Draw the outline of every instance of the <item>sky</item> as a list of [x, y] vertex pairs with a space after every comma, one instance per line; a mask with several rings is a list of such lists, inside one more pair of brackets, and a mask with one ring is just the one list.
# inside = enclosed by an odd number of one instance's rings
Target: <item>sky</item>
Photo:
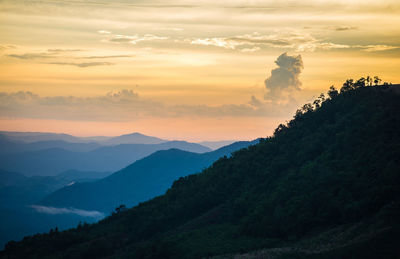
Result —
[[17, 131], [61, 132], [81, 136], [116, 135], [137, 132], [169, 139], [181, 139], [193, 141], [210, 140], [246, 140], [270, 135], [278, 124], [290, 120], [297, 108], [314, 99], [333, 85], [339, 88], [346, 79], [378, 75], [384, 81], [398, 83], [400, 67], [400, 2], [396, 0], [347, 0], [331, 1], [323, 0], [279, 1], [275, 0], [255, 1], [236, 0], [226, 1], [205, 1], [77, 0], [0, 0], [0, 130]]

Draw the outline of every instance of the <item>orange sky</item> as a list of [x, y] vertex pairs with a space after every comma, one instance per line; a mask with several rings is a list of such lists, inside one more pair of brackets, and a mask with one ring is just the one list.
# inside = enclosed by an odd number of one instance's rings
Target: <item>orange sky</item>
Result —
[[[116, 135], [137, 131], [142, 133], [170, 139], [205, 140], [230, 139], [249, 139], [270, 134], [277, 124], [291, 118], [296, 108], [318, 96], [333, 84], [339, 87], [345, 79], [378, 74], [384, 81], [399, 82], [400, 60], [400, 3], [396, 0], [366, 0], [338, 1], [314, 0], [292, 1], [247, 1], [243, 0], [223, 1], [151, 1], [131, 0], [109, 1], [102, 0], [82, 1], [54, 1], [5, 0], [0, 2], [0, 130], [62, 132], [77, 135]], [[287, 53], [279, 63], [275, 62], [283, 53]], [[285, 76], [294, 76], [295, 80], [289, 82]], [[275, 69], [279, 69], [274, 77], [270, 72]]]
[[227, 117], [217, 119], [206, 119], [202, 118], [198, 119], [147, 119], [143, 121], [133, 122], [98, 122], [76, 121], [51, 120], [41, 119], [16, 119], [0, 120], [0, 123], [5, 126], [1, 130], [10, 131], [25, 131], [29, 126], [29, 131], [36, 132], [61, 132], [77, 136], [114, 136], [120, 134], [126, 134], [134, 132], [140, 132], [147, 135], [157, 136], [164, 139], [198, 141], [208, 140], [215, 141], [219, 140], [252, 139], [259, 137], [265, 137], [269, 136], [280, 122], [284, 121], [284, 118], [258, 118], [247, 117], [242, 119], [239, 125], [237, 118]]

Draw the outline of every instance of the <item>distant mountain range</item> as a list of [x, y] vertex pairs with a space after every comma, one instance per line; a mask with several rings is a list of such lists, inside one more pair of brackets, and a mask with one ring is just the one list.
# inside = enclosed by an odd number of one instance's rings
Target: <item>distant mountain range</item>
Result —
[[11, 239], [19, 239], [24, 236], [32, 233], [48, 231], [57, 226], [60, 230], [70, 227], [74, 227], [81, 221], [90, 222], [94, 222], [100, 218], [93, 217], [85, 217], [81, 215], [70, 213], [57, 213], [49, 214], [40, 213], [30, 206], [50, 193], [69, 184], [76, 182], [88, 182], [108, 176], [112, 172], [87, 172], [72, 170], [67, 171], [55, 176], [39, 176], [27, 177], [19, 173], [0, 170], [0, 247], [7, 241]]
[[248, 142], [237, 142], [214, 151], [200, 154], [176, 149], [165, 150], [156, 152], [103, 179], [89, 183], [77, 183], [58, 190], [44, 198], [39, 204], [54, 207], [72, 207], [87, 210], [96, 210], [110, 213], [113, 209], [122, 204], [130, 207], [164, 193], [170, 187], [174, 180], [184, 176], [198, 172], [212, 164], [217, 159], [224, 156], [228, 156], [235, 151], [249, 146], [258, 143], [258, 140]]
[[[163, 193], [175, 179], [188, 173], [193, 173], [202, 169], [220, 156], [227, 155], [232, 151], [248, 144], [239, 143], [220, 150], [203, 154], [169, 148], [179, 148], [199, 152], [211, 151], [210, 149], [198, 144], [179, 141], [163, 142], [159, 139], [135, 133], [115, 138], [115, 144], [124, 141], [139, 141], [142, 136], [150, 142], [162, 142], [158, 144], [135, 144], [113, 145], [111, 138], [107, 144], [92, 142], [71, 142], [55, 139], [61, 136], [70, 141], [74, 140], [73, 136], [54, 134], [39, 134], [41, 141], [35, 141], [35, 137], [27, 133], [29, 138], [24, 141], [18, 138], [20, 134], [13, 134], [11, 139], [7, 136], [0, 134], [0, 168], [12, 169], [13, 172], [5, 171], [0, 169], [0, 212], [1, 216], [0, 229], [0, 246], [10, 239], [18, 239], [27, 234], [46, 231], [57, 226], [60, 230], [76, 226], [80, 221], [93, 222], [108, 214], [117, 206], [123, 203], [132, 205]], [[97, 198], [105, 199], [108, 203], [103, 206], [104, 214], [96, 210], [88, 209], [83, 210], [67, 207], [60, 207], [65, 201], [61, 199], [57, 209], [50, 206], [31, 206], [49, 195], [49, 200], [62, 196], [65, 191], [69, 192], [69, 186], [81, 186], [85, 187], [87, 183], [106, 177], [112, 173], [71, 170], [61, 171], [70, 168], [95, 168], [103, 170], [115, 165], [123, 167], [133, 161], [163, 149], [167, 149], [159, 154], [155, 153], [153, 157], [149, 158], [149, 162], [128, 176], [119, 174], [104, 182], [109, 183]], [[168, 167], [164, 171], [164, 176], [159, 179], [153, 173], [155, 186], [149, 180], [148, 169], [159, 162], [157, 157], [166, 158], [161, 165]], [[72, 192], [70, 198], [82, 199], [82, 203], [95, 203], [99, 199], [90, 200], [93, 196], [78, 197]], [[122, 193], [117, 198], [114, 194], [123, 185], [126, 196], [121, 198]], [[60, 192], [54, 195], [49, 194], [61, 188]], [[90, 208], [93, 206], [76, 206], [80, 208]], [[136, 187], [141, 184], [141, 194]], [[22, 139], [28, 137], [22, 133]], [[16, 170], [24, 172], [24, 174], [15, 172]], [[150, 189], [145, 189], [146, 183]], [[29, 217], [29, 221], [24, 220]], [[144, 181], [147, 177], [148, 182]]]
[[36, 176], [28, 177], [19, 173], [0, 170], [0, 208], [21, 207], [19, 206], [29, 205], [36, 202], [41, 199], [46, 195], [69, 184], [76, 182], [88, 182], [103, 178], [111, 174], [111, 172], [89, 172], [73, 170], [69, 170], [61, 173], [55, 176]]
[[102, 141], [102, 143], [108, 145], [129, 144], [160, 144], [168, 141], [169, 140], [165, 140], [155, 137], [148, 136], [138, 133], [134, 133], [130, 134], [127, 134], [115, 137], [110, 138], [106, 140]]
[[57, 148], [75, 152], [87, 152], [95, 149], [103, 145], [93, 142], [83, 143], [73, 142], [69, 142], [62, 140], [46, 140], [34, 142], [29, 142], [15, 141], [11, 140], [5, 136], [0, 134], [0, 155], [10, 154], [17, 153], [38, 151], [48, 149]]
[[198, 144], [211, 148], [213, 150], [215, 150], [220, 148], [231, 144], [237, 141], [233, 140], [226, 140], [224, 141], [206, 141], [198, 142]]
[[84, 142], [93, 142], [91, 141], [82, 141], [85, 139], [66, 134], [51, 133], [35, 132], [20, 132], [4, 131], [0, 131], [0, 135], [1, 135], [11, 141], [16, 142], [30, 143], [32, 142], [45, 141], [58, 140], [68, 142], [75, 142], [79, 143]]
[[[28, 144], [14, 143], [3, 139], [0, 142], [4, 143], [0, 148], [0, 168], [7, 171], [16, 171], [28, 176], [37, 175], [56, 175], [64, 171], [71, 169], [86, 171], [116, 171], [130, 164], [159, 150], [165, 150], [175, 148], [191, 152], [200, 153], [211, 151], [211, 149], [195, 143], [191, 143], [183, 141], [171, 141], [158, 144], [122, 144], [114, 146], [100, 146], [92, 150], [84, 152], [82, 150], [89, 149], [96, 147], [96, 143], [71, 143], [60, 141], [53, 141], [29, 143]], [[25, 150], [43, 148], [51, 144], [58, 144], [58, 147], [41, 149], [34, 151], [22, 151]]]
[[[26, 149], [23, 151], [30, 151], [43, 149], [43, 147], [48, 148], [55, 148], [57, 147], [73, 151], [88, 151], [102, 145], [136, 144], [160, 144], [171, 140], [168, 140], [146, 135], [136, 132], [113, 137], [102, 136], [86, 137], [78, 137], [66, 134], [65, 134], [34, 132], [16, 132], [0, 131], [0, 144], [7, 143], [7, 142], [24, 144], [31, 143], [31, 145], [20, 145], [16, 152], [21, 152], [21, 149]], [[196, 143], [214, 150], [219, 148], [237, 142], [234, 140], [225, 140], [221, 141], [206, 141], [196, 142]], [[77, 143], [83, 144], [84, 143], [88, 145], [77, 145]], [[4, 151], [0, 148], [0, 152]]]
[[6, 138], [10, 141], [28, 143], [46, 141], [60, 141], [76, 143], [90, 143], [92, 142], [103, 145], [133, 144], [158, 144], [169, 141], [149, 136], [137, 132], [114, 137], [99, 136], [91, 137], [78, 137], [66, 134], [51, 133], [33, 132], [18, 132], [0, 131], [0, 135]]

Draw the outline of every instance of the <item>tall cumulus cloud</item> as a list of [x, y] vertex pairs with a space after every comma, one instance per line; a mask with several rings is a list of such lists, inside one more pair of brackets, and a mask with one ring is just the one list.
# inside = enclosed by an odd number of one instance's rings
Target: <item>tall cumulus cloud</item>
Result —
[[299, 77], [304, 67], [301, 55], [295, 56], [291, 56], [286, 53], [284, 53], [279, 56], [275, 62], [279, 68], [272, 69], [270, 77], [265, 80], [265, 86], [267, 90], [265, 97], [265, 99], [270, 100], [275, 100], [280, 98], [286, 95], [295, 90], [299, 90], [302, 84]]

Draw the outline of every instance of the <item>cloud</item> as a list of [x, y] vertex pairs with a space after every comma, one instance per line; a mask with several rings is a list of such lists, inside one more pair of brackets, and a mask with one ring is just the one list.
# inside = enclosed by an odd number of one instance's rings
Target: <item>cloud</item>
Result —
[[52, 56], [51, 54], [47, 53], [27, 53], [23, 54], [10, 54], [6, 56], [19, 59], [27, 60], [38, 59], [51, 58]]
[[99, 32], [97, 33], [104, 34], [111, 34], [111, 32], [106, 30], [100, 30], [96, 32]]
[[195, 45], [199, 45], [212, 46], [220, 47], [228, 49], [234, 49], [237, 47], [235, 46], [242, 45], [232, 41], [227, 40], [229, 39], [223, 38], [205, 38], [203, 39], [196, 39], [190, 40], [190, 43]]
[[303, 69], [303, 63], [301, 55], [295, 56], [290, 56], [286, 54], [288, 53], [284, 53], [279, 56], [275, 62], [279, 68], [272, 69], [270, 77], [265, 80], [265, 86], [267, 90], [265, 97], [268, 101], [268, 99], [272, 100], [280, 98], [285, 95], [295, 90], [299, 90], [302, 84], [299, 77]]
[[305, 43], [314, 40], [310, 35], [305, 34], [301, 34], [290, 32], [282, 33], [278, 34], [262, 35], [257, 32], [253, 32], [255, 33], [236, 36], [228, 39], [229, 41], [233, 41], [239, 44], [246, 44], [250, 45], [259, 44], [265, 45], [273, 47], [291, 47], [295, 44]]
[[295, 44], [305, 43], [315, 39], [309, 37], [308, 35], [303, 35], [291, 33], [287, 34], [280, 34], [262, 35], [257, 32], [251, 34], [247, 34], [223, 38], [225, 37], [206, 38], [200, 39], [202, 38], [187, 40], [192, 44], [200, 45], [213, 46], [220, 47], [228, 49], [235, 49], [241, 46], [249, 47], [256, 46], [263, 46], [285, 48], [293, 48]]
[[193, 44], [220, 47], [233, 50], [238, 49], [243, 52], [255, 52], [267, 47], [271, 48], [294, 49], [298, 52], [309, 51], [314, 51], [318, 49], [328, 50], [338, 48], [344, 48], [344, 45], [326, 42], [320, 42], [315, 38], [308, 34], [302, 34], [294, 32], [285, 32], [276, 34], [264, 35], [254, 31], [253, 33], [223, 38], [224, 37], [215, 38], [193, 39], [186, 40]]
[[47, 51], [51, 53], [58, 53], [73, 52], [78, 52], [83, 50], [79, 49], [48, 49]]
[[162, 103], [152, 101], [152, 100], [140, 97], [137, 93], [127, 89], [110, 92], [102, 96], [85, 97], [67, 96], [55, 96], [43, 97], [29, 91], [21, 91], [13, 93], [0, 92], [0, 117], [7, 118], [12, 118], [16, 117], [23, 118], [38, 118], [72, 120], [103, 121], [129, 121], [144, 117], [153, 116], [162, 116], [166, 115], [166, 109]]
[[36, 212], [53, 215], [66, 214], [72, 214], [77, 215], [83, 217], [89, 217], [99, 219], [101, 219], [105, 217], [104, 213], [97, 211], [91, 211], [78, 209], [70, 207], [68, 208], [61, 208], [51, 207], [36, 205], [31, 205], [30, 207], [34, 209]]
[[253, 95], [252, 94], [251, 99], [249, 102], [250, 105], [256, 107], [261, 107], [263, 105], [262, 101], [257, 98]]
[[296, 102], [287, 103], [275, 102], [274, 101], [264, 102], [253, 96], [248, 102], [240, 104], [228, 104], [212, 106], [210, 105], [166, 105], [165, 103], [141, 97], [139, 94], [131, 90], [125, 89], [123, 90], [110, 92], [102, 96], [90, 97], [59, 96], [43, 97], [28, 91], [22, 91], [14, 93], [8, 93], [0, 92], [0, 118], [20, 118], [70, 120], [99, 121], [132, 121], [144, 118], [150, 118], [203, 117], [244, 117], [248, 116], [253, 117], [274, 117], [288, 114], [294, 111], [297, 105]]
[[0, 45], [0, 51], [3, 51], [9, 49], [14, 49], [18, 48], [14, 45]]
[[[190, 44], [196, 45], [213, 46], [233, 50], [237, 49], [245, 53], [258, 51], [264, 48], [270, 48], [291, 49], [297, 52], [313, 52], [319, 50], [323, 50], [327, 51], [337, 49], [360, 49], [368, 52], [390, 50], [400, 48], [396, 46], [384, 45], [355, 45], [341, 44], [330, 42], [326, 42], [318, 39], [309, 34], [304, 34], [291, 31], [276, 34], [264, 35], [257, 32], [252, 32], [254, 33], [228, 37], [201, 38], [193, 39], [186, 39], [185, 42], [190, 42]], [[352, 30], [356, 27], [334, 27], [334, 30]]]
[[[97, 66], [103, 66], [114, 65], [114, 63], [108, 62], [103, 61], [89, 62], [89, 60], [94, 59], [103, 59], [122, 58], [126, 58], [133, 57], [133, 55], [113, 55], [91, 56], [83, 56], [81, 57], [73, 55], [67, 54], [73, 52], [78, 52], [83, 51], [80, 49], [48, 49], [44, 52], [33, 53], [13, 54], [6, 55], [9, 57], [24, 60], [43, 60], [46, 64], [74, 66], [82, 68], [92, 67]], [[64, 60], [81, 60], [86, 58], [88, 62], [67, 62]], [[45, 61], [51, 59], [51, 62]], [[58, 62], [61, 58], [63, 61]]]
[[352, 47], [350, 45], [338, 44], [327, 42], [321, 42], [323, 43], [315, 42], [310, 42], [308, 43], [297, 45], [296, 52], [313, 52], [317, 50], [318, 49], [324, 50], [343, 49], [348, 49]]
[[114, 65], [114, 63], [106, 62], [85, 62], [81, 63], [63, 62], [50, 62], [46, 64], [63, 65], [75, 66], [78, 67], [83, 68], [97, 66]]
[[400, 48], [399, 46], [380, 45], [357, 45], [356, 48], [359, 48], [363, 50], [364, 51], [368, 52], [372, 52], [383, 51], [396, 49]]
[[335, 31], [342, 31], [357, 30], [358, 28], [359, 27], [352, 26], [337, 26], [333, 28]]
[[13, 54], [6, 55], [9, 57], [26, 60], [42, 59], [55, 58], [61, 54], [71, 52], [78, 52], [83, 50], [77, 49], [48, 49], [44, 52], [33, 53]]
[[118, 58], [127, 58], [134, 57], [134, 55], [110, 55], [108, 56], [91, 56], [79, 57], [82, 59], [101, 59]]
[[133, 35], [126, 35], [116, 34], [118, 35], [113, 35], [109, 37], [108, 38], [106, 41], [117, 43], [125, 43], [136, 44], [139, 42], [146, 41], [165, 40], [169, 38], [167, 37], [154, 35], [152, 34], [146, 34], [141, 36], [137, 34]]

